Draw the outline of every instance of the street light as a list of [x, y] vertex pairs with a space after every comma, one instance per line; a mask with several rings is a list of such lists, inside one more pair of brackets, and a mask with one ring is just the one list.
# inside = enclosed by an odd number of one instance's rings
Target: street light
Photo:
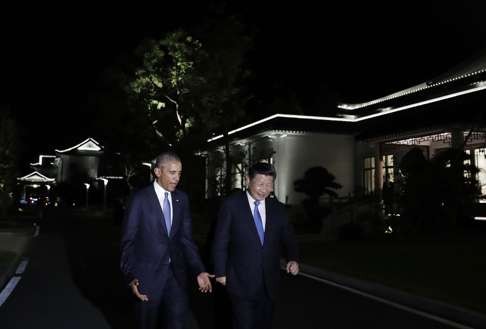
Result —
[[103, 188], [104, 186], [103, 195], [103, 208], [106, 209], [107, 193], [107, 189], [108, 179], [100, 177], [100, 178], [97, 179], [103, 181]]
[[88, 199], [90, 184], [88, 183], [84, 183], [84, 185], [86, 189], [86, 208], [88, 208]]

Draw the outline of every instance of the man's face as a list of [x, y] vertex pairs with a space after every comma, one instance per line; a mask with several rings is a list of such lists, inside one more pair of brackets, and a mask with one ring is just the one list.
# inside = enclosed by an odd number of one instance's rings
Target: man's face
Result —
[[273, 193], [274, 185], [274, 180], [273, 176], [267, 175], [257, 174], [251, 179], [247, 177], [248, 185], [248, 190], [252, 197], [256, 200], [263, 200], [269, 196], [272, 191]]
[[166, 191], [173, 192], [176, 188], [181, 176], [182, 169], [182, 165], [180, 161], [171, 160], [160, 164], [154, 171], [158, 184], [162, 186]]

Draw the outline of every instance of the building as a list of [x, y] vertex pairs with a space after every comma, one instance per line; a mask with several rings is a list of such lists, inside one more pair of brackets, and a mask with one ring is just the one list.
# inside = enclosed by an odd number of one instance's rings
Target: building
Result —
[[64, 202], [73, 205], [87, 205], [89, 200], [106, 203], [108, 186], [112, 181], [119, 182], [125, 178], [120, 175], [107, 174], [103, 164], [104, 148], [99, 142], [92, 138], [88, 138], [73, 146], [62, 149], [55, 149], [55, 155], [40, 155], [38, 161], [30, 164], [32, 172], [17, 179], [19, 187], [19, 201], [21, 205], [42, 204], [47, 204], [51, 202]]
[[209, 139], [203, 154], [206, 159], [206, 197], [210, 198], [221, 195], [226, 168], [226, 152], [230, 155], [233, 162], [231, 170], [233, 188], [244, 188], [243, 180], [249, 164], [258, 161], [267, 161], [274, 164], [279, 175], [276, 181], [275, 196], [287, 204], [298, 204], [305, 196], [294, 191], [294, 183], [309, 167], [322, 166], [330, 171], [342, 186], [337, 192], [342, 198], [351, 195], [379, 193], [386, 181], [394, 181], [398, 171], [398, 163], [412, 147], [420, 147], [428, 158], [447, 148], [462, 148], [473, 157], [473, 161], [480, 170], [478, 177], [482, 194], [486, 196], [486, 121], [483, 114], [486, 103], [486, 55], [461, 64], [438, 77], [409, 88], [382, 97], [357, 104], [339, 104], [337, 116], [311, 116], [276, 114], [248, 124]]
[[57, 177], [56, 181], [59, 183], [64, 182], [68, 182], [81, 181], [86, 182], [94, 180], [98, 178], [98, 174], [101, 156], [103, 155], [103, 148], [96, 140], [89, 138], [80, 143], [71, 147], [61, 150], [55, 149], [57, 159], [59, 159], [58, 164]]

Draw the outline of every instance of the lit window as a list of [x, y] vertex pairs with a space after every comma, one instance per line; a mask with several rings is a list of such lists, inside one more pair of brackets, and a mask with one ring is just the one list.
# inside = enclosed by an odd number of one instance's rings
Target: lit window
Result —
[[383, 182], [393, 182], [395, 181], [394, 170], [394, 155], [390, 154], [392, 155], [386, 155], [382, 156], [383, 175]]
[[373, 157], [368, 157], [364, 159], [364, 170], [363, 175], [364, 183], [363, 181], [365, 195], [366, 194], [370, 194], [375, 191], [375, 158]]

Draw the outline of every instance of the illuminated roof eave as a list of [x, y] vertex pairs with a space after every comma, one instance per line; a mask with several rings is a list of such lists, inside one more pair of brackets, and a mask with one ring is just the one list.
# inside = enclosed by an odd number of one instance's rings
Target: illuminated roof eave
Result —
[[45, 158], [54, 158], [57, 156], [53, 155], [45, 155], [41, 154], [40, 156], [39, 154], [39, 161], [34, 163], [30, 163], [31, 166], [41, 166], [42, 164], [42, 159]]
[[[355, 119], [333, 117], [317, 116], [295, 115], [287, 114], [275, 114], [270, 116], [254, 122], [238, 128], [228, 132], [228, 135], [231, 135], [243, 130], [244, 130], [262, 123], [276, 118], [282, 118], [301, 119], [314, 120], [323, 121], [346, 122], [355, 122]], [[208, 142], [214, 141], [223, 138], [223, 134], [213, 137], [206, 141]]]
[[99, 150], [91, 150], [95, 152], [97, 151], [101, 151], [102, 149], [97, 141], [92, 138], [87, 138], [87, 139], [80, 143], [72, 147], [62, 150], [55, 149], [56, 152], [59, 153], [65, 153], [79, 148], [83, 145], [89, 142], [90, 142], [94, 143], [98, 148], [99, 146]]
[[380, 113], [376, 113], [364, 116], [359, 118], [354, 121], [359, 122], [369, 119], [398, 112], [412, 108], [418, 107], [429, 104], [456, 97], [472, 93], [486, 89], [486, 83], [482, 84], [478, 84], [476, 87], [458, 92], [453, 93], [423, 101], [414, 103], [407, 105], [401, 106], [397, 108], [391, 108], [385, 111]]
[[466, 78], [486, 72], [486, 68], [458, 76], [455, 76], [445, 80], [435, 83], [431, 84], [427, 84], [426, 82], [420, 84], [385, 96], [367, 102], [361, 103], [343, 103], [338, 105], [338, 109], [339, 108], [343, 110], [352, 111], [360, 109], [380, 103], [415, 93], [434, 87], [445, 84], [462, 79]]
[[[249, 128], [267, 121], [277, 118], [288, 118], [314, 120], [355, 123], [386, 115], [429, 104], [471, 93], [477, 92], [486, 89], [486, 82], [481, 83], [476, 83], [469, 89], [422, 101], [402, 106], [395, 108], [391, 107], [384, 111], [356, 118], [343, 118], [333, 117], [311, 116], [283, 114], [276, 114], [227, 132], [229, 136], [235, 133]], [[207, 139], [207, 142], [211, 142], [223, 138], [223, 134]]]
[[39, 177], [42, 181], [43, 182], [54, 182], [55, 180], [54, 178], [50, 178], [44, 175], [43, 175], [37, 171], [34, 171], [34, 172], [19, 178], [17, 178], [17, 180], [22, 181], [29, 181], [29, 178], [35, 176]]
[[397, 92], [366, 102], [360, 103], [350, 103], [352, 104], [344, 103], [340, 104], [336, 107], [343, 110], [352, 111], [359, 109], [377, 104], [383, 102], [403, 96], [411, 94], [428, 88], [427, 83], [423, 83]]

